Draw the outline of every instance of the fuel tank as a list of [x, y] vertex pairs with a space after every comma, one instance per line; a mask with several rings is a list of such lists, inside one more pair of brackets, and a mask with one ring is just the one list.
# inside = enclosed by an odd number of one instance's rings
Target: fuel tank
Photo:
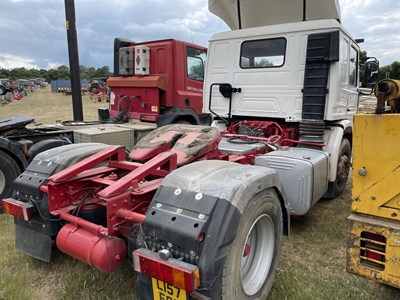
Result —
[[75, 226], [76, 225], [68, 224], [61, 228], [57, 236], [56, 241], [57, 246], [61, 251], [90, 265], [104, 272], [113, 272], [122, 265], [127, 255], [127, 248], [125, 243], [123, 240], [116, 237], [104, 236], [99, 236], [96, 234]]

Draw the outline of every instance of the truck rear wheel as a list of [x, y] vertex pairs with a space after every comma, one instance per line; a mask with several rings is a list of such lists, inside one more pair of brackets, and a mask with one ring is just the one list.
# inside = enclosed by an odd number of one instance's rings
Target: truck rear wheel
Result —
[[222, 299], [265, 299], [269, 293], [274, 279], [282, 242], [282, 226], [283, 218], [279, 198], [273, 189], [269, 189], [253, 196], [248, 203], [240, 222], [237, 234], [225, 263], [222, 281]]
[[344, 138], [341, 143], [339, 150], [339, 154], [338, 158], [337, 167], [336, 180], [333, 182], [329, 182], [328, 186], [328, 190], [324, 197], [328, 199], [333, 199], [340, 195], [344, 192], [349, 175], [350, 171], [351, 161], [351, 147], [350, 143], [348, 139]]
[[97, 94], [99, 93], [99, 89], [100, 89], [99, 85], [95, 84], [93, 86], [92, 84], [89, 88], [89, 93]]
[[0, 95], [5, 95], [7, 91], [7, 89], [5, 88], [6, 87], [0, 86]]
[[12, 181], [20, 174], [20, 170], [18, 165], [12, 157], [6, 153], [0, 150], [0, 213], [3, 211], [1, 203], [3, 198], [7, 198], [11, 195], [13, 188]]

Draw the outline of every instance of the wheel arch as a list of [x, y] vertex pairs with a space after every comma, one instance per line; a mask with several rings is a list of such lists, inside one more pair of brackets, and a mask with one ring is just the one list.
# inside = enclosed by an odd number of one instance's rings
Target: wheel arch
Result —
[[26, 158], [19, 147], [17, 146], [9, 140], [5, 138], [0, 137], [0, 151], [2, 151], [7, 154], [12, 158], [14, 159], [20, 169], [20, 172], [23, 172], [26, 167], [27, 167], [28, 163]]
[[162, 114], [161, 113], [157, 122], [157, 126], [162, 126], [172, 124], [177, 122], [178, 121], [186, 121], [193, 125], [199, 125], [200, 123], [199, 115], [192, 109], [187, 109], [181, 110], [177, 107], [172, 107], [164, 110]]
[[58, 221], [49, 220], [50, 216], [48, 210], [47, 194], [40, 190], [40, 186], [47, 183], [49, 177], [54, 174], [78, 162], [83, 159], [100, 151], [110, 146], [109, 145], [98, 143], [81, 143], [79, 144], [71, 144], [57, 147], [38, 153], [20, 176], [14, 181], [15, 199], [26, 203], [28, 198], [35, 203], [36, 209], [40, 207], [41, 213], [35, 215], [29, 222], [15, 218], [16, 234], [16, 248], [22, 252], [28, 255], [44, 261], [50, 261], [52, 249], [52, 238], [56, 236], [61, 226]]
[[279, 197], [282, 209], [282, 215], [288, 217], [287, 224], [286, 233], [289, 233], [289, 206], [284, 188], [275, 169], [260, 166], [244, 165], [236, 163], [224, 161], [217, 161], [207, 160], [193, 163], [180, 168], [172, 173], [164, 179], [161, 185], [205, 194], [227, 200], [243, 214], [245, 208], [252, 196], [268, 188], [273, 188]]

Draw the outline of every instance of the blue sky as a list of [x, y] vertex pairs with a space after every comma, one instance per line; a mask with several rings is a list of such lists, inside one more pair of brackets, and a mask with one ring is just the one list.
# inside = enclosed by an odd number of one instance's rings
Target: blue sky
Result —
[[[112, 69], [113, 41], [116, 36], [139, 41], [172, 38], [190, 41], [205, 46], [213, 33], [229, 30], [222, 20], [208, 12], [207, 0], [148, 0], [144, 1], [132, 0], [75, 0], [80, 65], [99, 67], [107, 65]], [[21, 67], [34, 68], [50, 68], [68, 64], [67, 40], [66, 38], [64, 0], [1, 0], [0, 11], [0, 67], [7, 68]], [[342, 16], [342, 23], [355, 38], [364, 38], [366, 42], [360, 45], [362, 49], [367, 51], [368, 55], [377, 57], [383, 66], [400, 59], [400, 0], [340, 0]]]

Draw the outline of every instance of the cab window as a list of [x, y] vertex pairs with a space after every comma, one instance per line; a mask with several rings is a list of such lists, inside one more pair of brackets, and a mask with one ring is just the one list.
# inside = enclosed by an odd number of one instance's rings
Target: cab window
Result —
[[283, 66], [285, 60], [286, 42], [286, 38], [275, 38], [273, 39], [267, 39], [250, 41], [246, 41], [242, 43], [241, 48], [240, 67], [245, 69], [248, 68], [263, 68], [278, 67]]
[[358, 68], [357, 70], [358, 62], [358, 54], [357, 50], [352, 47], [350, 48], [349, 65], [349, 85], [352, 86], [357, 86], [357, 80]]
[[187, 76], [191, 79], [201, 81], [205, 80], [204, 79], [204, 71], [206, 59], [206, 51], [190, 47], [186, 47], [187, 67]]

